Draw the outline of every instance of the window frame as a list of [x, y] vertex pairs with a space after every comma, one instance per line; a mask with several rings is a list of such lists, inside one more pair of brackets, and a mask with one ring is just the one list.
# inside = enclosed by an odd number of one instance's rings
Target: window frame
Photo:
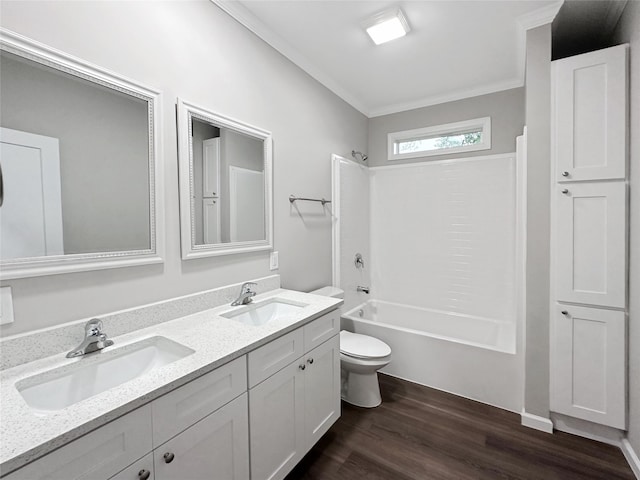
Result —
[[[393, 161], [424, 157], [454, 154], [491, 149], [491, 117], [481, 117], [468, 120], [408, 130], [389, 133], [387, 145], [388, 154], [387, 159]], [[397, 143], [407, 140], [418, 140], [422, 137], [429, 137], [453, 135], [463, 133], [475, 127], [479, 127], [482, 133], [480, 142], [475, 144], [449, 148], [443, 148], [435, 150], [403, 153], [403, 154], [395, 153], [395, 147]]]

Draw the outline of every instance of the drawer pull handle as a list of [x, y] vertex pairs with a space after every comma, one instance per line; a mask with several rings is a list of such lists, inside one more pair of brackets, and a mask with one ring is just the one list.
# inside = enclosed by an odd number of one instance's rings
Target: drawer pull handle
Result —
[[568, 316], [569, 314], [569, 312], [565, 310], [564, 310], [560, 312], [563, 314], [561, 315]]
[[150, 477], [150, 471], [145, 469], [142, 469], [138, 474], [140, 480], [148, 480]]
[[562, 174], [563, 177], [567, 177], [569, 176], [569, 172], [567, 171], [563, 171]]
[[307, 361], [307, 363], [312, 364], [314, 363], [314, 359], [313, 358], [309, 358]]
[[569, 191], [568, 189], [564, 189], [563, 188], [562, 193], [566, 195], [567, 193], [568, 195]]
[[175, 456], [173, 453], [168, 452], [166, 453], [163, 456], [165, 463], [169, 464], [170, 463], [174, 460]]
[[299, 365], [300, 370], [305, 370], [306, 366], [305, 364], [300, 364], [302, 365]]

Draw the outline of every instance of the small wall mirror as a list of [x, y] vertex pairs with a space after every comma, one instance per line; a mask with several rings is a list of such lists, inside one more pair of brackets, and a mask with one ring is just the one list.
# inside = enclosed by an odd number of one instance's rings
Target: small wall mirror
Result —
[[156, 117], [160, 93], [11, 32], [0, 30], [0, 229], [0, 274], [2, 279], [15, 278], [161, 262], [160, 222], [156, 216], [161, 204], [159, 184], [161, 176], [160, 165], [156, 160], [158, 135]]
[[272, 249], [272, 153], [271, 134], [264, 130], [212, 112], [178, 98], [178, 122], [180, 181], [180, 199], [182, 258], [186, 259]]

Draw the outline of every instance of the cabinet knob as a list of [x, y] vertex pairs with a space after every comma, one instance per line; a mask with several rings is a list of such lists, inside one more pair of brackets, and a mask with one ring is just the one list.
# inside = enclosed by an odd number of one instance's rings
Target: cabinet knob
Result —
[[563, 177], [567, 177], [569, 176], [569, 172], [567, 171], [563, 171], [562, 174]]
[[569, 190], [565, 188], [565, 189], [562, 190], [562, 193], [566, 195], [567, 194], [569, 193]]
[[300, 364], [299, 366], [300, 370], [305, 370], [306, 366], [305, 364]]
[[568, 316], [569, 314], [569, 312], [565, 310], [561, 311], [561, 314], [565, 316]]
[[150, 471], [145, 469], [143, 469], [138, 473], [138, 477], [141, 479], [139, 480], [148, 480], [150, 477]]
[[313, 358], [309, 358], [308, 360], [307, 358], [307, 363], [312, 364], [314, 363], [314, 359]]
[[169, 464], [170, 463], [174, 460], [175, 456], [173, 453], [168, 452], [166, 453], [163, 456], [165, 463]]

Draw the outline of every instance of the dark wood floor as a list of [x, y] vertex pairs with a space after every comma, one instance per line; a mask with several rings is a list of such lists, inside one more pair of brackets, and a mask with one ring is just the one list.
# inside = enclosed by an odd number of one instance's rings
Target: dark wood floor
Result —
[[439, 479], [454, 480], [477, 479], [542, 479], [546, 480], [617, 479], [636, 480], [619, 448], [560, 432], [551, 435], [521, 426], [519, 415], [439, 391], [380, 374], [383, 405], [373, 409], [362, 409], [343, 403], [342, 417], [285, 480], [378, 480]]

